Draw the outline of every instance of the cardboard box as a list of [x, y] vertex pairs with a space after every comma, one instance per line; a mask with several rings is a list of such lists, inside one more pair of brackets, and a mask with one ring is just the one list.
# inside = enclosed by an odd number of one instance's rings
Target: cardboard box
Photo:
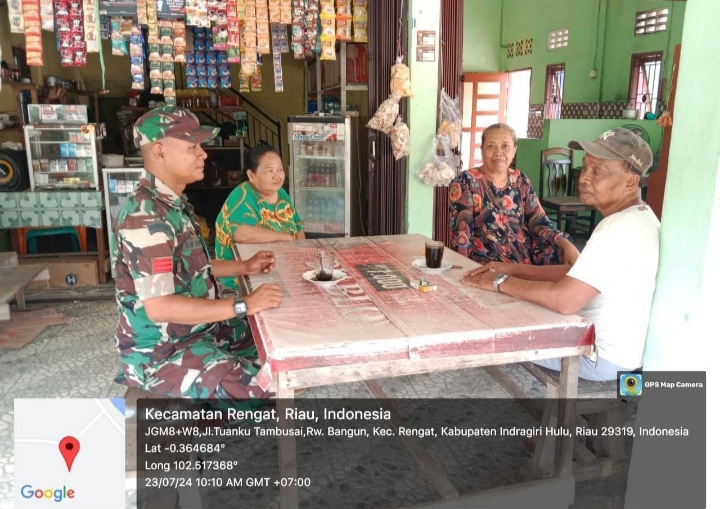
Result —
[[50, 273], [48, 268], [46, 267], [31, 281], [30, 281], [26, 287], [28, 289], [43, 289], [50, 288]]
[[57, 288], [68, 288], [91, 287], [98, 285], [98, 272], [96, 259], [92, 257], [80, 256], [68, 256], [54, 259], [48, 266], [50, 275], [50, 287]]

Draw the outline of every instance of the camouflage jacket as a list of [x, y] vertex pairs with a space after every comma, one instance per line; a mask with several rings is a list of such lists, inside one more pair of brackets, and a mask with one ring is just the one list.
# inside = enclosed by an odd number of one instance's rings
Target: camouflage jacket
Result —
[[142, 384], [147, 370], [152, 371], [155, 364], [207, 336], [218, 334], [219, 323], [192, 325], [154, 322], [148, 318], [143, 303], [143, 299], [175, 294], [198, 298], [217, 299], [219, 294], [216, 280], [212, 273], [208, 250], [199, 231], [192, 207], [184, 195], [179, 197], [164, 183], [146, 171], [133, 194], [129, 196], [117, 218], [112, 258], [116, 271], [116, 299], [119, 310], [119, 321], [115, 337], [123, 365], [123, 373], [128, 382]]

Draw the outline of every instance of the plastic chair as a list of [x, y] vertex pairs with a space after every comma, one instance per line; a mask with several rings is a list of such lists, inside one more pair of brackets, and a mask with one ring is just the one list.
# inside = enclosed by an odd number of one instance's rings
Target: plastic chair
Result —
[[590, 211], [588, 234], [593, 232], [595, 225], [595, 208], [582, 204], [579, 197], [574, 194], [573, 183], [576, 176], [572, 167], [573, 151], [569, 149], [557, 148], [551, 148], [541, 151], [541, 166], [540, 175], [539, 198], [544, 209], [556, 211], [557, 229], [563, 230], [562, 225], [563, 217], [566, 222], [564, 231], [568, 231], [570, 223], [577, 224], [578, 212], [585, 211]]
[[[76, 227], [68, 226], [66, 227], [61, 227], [37, 229], [28, 229], [25, 233], [25, 240], [27, 247], [27, 251], [32, 254], [37, 254], [37, 237], [54, 235], [70, 235], [71, 237], [73, 253], [81, 251], [81, 236]], [[87, 251], [86, 241], [83, 251]]]

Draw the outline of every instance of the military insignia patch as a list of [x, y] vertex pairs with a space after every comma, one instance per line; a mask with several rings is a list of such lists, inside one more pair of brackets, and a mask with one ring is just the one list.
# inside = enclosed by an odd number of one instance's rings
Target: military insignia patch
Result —
[[158, 257], [152, 259], [152, 274], [172, 273], [173, 261], [172, 257]]

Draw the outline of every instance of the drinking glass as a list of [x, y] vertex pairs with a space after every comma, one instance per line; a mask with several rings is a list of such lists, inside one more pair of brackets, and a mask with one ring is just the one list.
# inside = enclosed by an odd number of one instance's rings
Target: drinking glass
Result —
[[427, 241], [425, 244], [425, 257], [426, 267], [436, 269], [441, 267], [442, 260], [443, 258], [444, 246], [443, 242], [439, 241]]
[[333, 277], [333, 273], [335, 261], [335, 257], [334, 253], [325, 249], [318, 249], [315, 259], [315, 276], [318, 281], [331, 281]]

